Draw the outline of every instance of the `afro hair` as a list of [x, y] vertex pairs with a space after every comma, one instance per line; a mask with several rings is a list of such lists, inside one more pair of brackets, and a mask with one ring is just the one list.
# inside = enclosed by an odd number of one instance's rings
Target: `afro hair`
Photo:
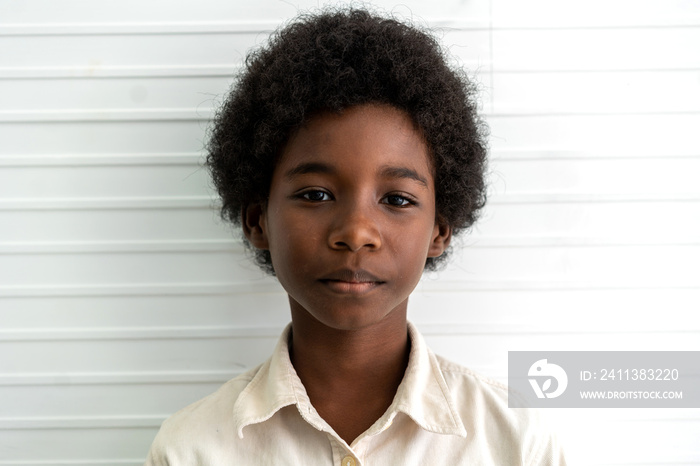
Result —
[[[429, 149], [435, 175], [436, 209], [439, 222], [450, 226], [453, 236], [470, 227], [486, 201], [485, 177], [487, 127], [477, 114], [476, 89], [461, 69], [450, 67], [436, 39], [418, 27], [362, 9], [343, 9], [303, 15], [272, 35], [267, 45], [250, 53], [228, 96], [214, 119], [207, 147], [207, 165], [222, 201], [221, 215], [235, 225], [241, 225], [243, 209], [252, 204], [266, 204], [274, 167], [290, 136], [311, 118], [322, 112], [340, 112], [350, 107], [367, 103], [388, 104], [406, 112], [421, 131]], [[259, 266], [268, 273], [274, 274], [269, 251], [255, 249], [245, 240]], [[426, 269], [433, 270], [446, 259], [445, 255], [427, 259]]]

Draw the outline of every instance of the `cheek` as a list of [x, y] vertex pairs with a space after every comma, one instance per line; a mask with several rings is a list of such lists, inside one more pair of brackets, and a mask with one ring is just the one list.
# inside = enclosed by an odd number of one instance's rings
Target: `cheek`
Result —
[[270, 225], [270, 251], [275, 269], [280, 272], [282, 268], [292, 274], [298, 274], [305, 271], [310, 256], [314, 254], [313, 250], [320, 240], [318, 231], [306, 222], [297, 221], [298, 219], [286, 217], [278, 210], [275, 218]]
[[398, 263], [405, 273], [406, 272], [413, 269], [418, 276], [422, 275], [424, 266], [428, 255], [432, 237], [432, 228], [428, 229], [423, 223], [415, 228], [408, 228], [408, 225], [403, 225], [398, 234], [394, 236], [391, 246], [392, 254], [400, 259]]
[[409, 222], [402, 222], [395, 226], [395, 231], [397, 231], [396, 237], [400, 242], [402, 244], [410, 247], [415, 250], [420, 250], [425, 249], [427, 252], [434, 230], [434, 222], [430, 220], [427, 218], [417, 218], [413, 219]]

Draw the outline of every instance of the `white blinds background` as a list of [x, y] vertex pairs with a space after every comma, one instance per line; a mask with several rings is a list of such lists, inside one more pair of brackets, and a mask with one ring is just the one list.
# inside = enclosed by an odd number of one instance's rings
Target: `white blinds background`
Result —
[[[176, 410], [216, 389], [222, 382], [265, 359], [289, 316], [281, 288], [250, 265], [231, 230], [217, 219], [206, 173], [200, 166], [207, 123], [247, 49], [264, 41], [270, 30], [297, 12], [292, 2], [26, 0], [0, 3], [0, 465], [140, 465], [161, 421]], [[700, 350], [700, 144], [700, 3], [689, 1], [589, 1], [443, 0], [377, 4], [440, 29], [444, 41], [481, 84], [483, 110], [492, 129], [491, 197], [484, 216], [446, 271], [425, 277], [412, 299], [410, 313], [436, 351], [497, 379], [506, 379], [507, 350]], [[562, 432], [572, 464], [700, 464], [700, 412], [696, 410], [547, 411]]]

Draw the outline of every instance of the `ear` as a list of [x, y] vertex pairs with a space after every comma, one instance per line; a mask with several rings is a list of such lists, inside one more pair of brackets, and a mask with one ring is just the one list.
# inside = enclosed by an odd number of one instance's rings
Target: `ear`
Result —
[[451, 228], [448, 224], [440, 220], [436, 220], [428, 253], [428, 257], [437, 257], [443, 254], [449, 245], [452, 233]]
[[253, 246], [258, 249], [265, 250], [269, 249], [269, 244], [266, 232], [266, 225], [265, 208], [261, 203], [247, 205], [243, 207], [241, 212], [242, 226], [244, 234]]

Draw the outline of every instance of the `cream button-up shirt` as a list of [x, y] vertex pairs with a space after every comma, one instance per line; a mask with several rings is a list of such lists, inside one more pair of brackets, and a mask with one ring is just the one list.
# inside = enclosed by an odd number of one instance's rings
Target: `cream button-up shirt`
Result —
[[312, 405], [289, 357], [288, 346], [290, 326], [283, 333], [271, 358], [260, 366], [229, 381], [213, 394], [183, 409], [164, 422], [152, 446], [146, 462], [146, 466], [301, 465], [307, 466], [438, 465], [564, 465], [564, 459], [556, 440], [542, 425], [535, 411], [509, 408], [507, 404], [507, 387], [476, 374], [467, 369], [436, 356], [429, 350], [417, 329], [409, 323], [411, 346], [408, 367], [391, 405], [382, 417], [349, 445], [322, 419]]

